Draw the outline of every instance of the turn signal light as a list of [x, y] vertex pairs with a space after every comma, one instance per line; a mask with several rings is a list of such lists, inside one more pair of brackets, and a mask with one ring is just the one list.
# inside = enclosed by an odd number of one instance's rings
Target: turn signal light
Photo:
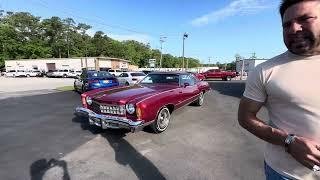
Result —
[[86, 100], [86, 94], [81, 94], [81, 96], [82, 104], [84, 108], [88, 108], [88, 106]]
[[140, 108], [140, 107], [137, 107], [136, 112], [138, 120], [139, 118], [140, 120], [142, 116], [142, 112]]

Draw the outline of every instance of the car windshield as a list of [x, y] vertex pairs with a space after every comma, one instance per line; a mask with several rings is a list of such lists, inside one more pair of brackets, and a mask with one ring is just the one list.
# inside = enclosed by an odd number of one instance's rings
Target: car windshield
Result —
[[143, 73], [131, 73], [131, 76], [147, 76]]
[[139, 84], [172, 84], [179, 85], [179, 75], [175, 74], [148, 74], [142, 81], [141, 80]]
[[114, 77], [108, 72], [100, 71], [97, 71], [93, 72], [88, 72], [88, 77], [91, 78], [107, 78]]

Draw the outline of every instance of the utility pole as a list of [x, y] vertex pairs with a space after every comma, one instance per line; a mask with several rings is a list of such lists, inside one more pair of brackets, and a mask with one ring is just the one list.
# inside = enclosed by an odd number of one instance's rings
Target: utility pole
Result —
[[160, 68], [162, 68], [162, 45], [164, 41], [165, 43], [165, 40], [163, 40], [167, 37], [163, 36], [160, 36], [160, 40], [161, 50], [160, 63]]
[[210, 65], [211, 57], [208, 57], [208, 65], [210, 68]]
[[242, 63], [241, 72], [240, 80], [243, 80], [243, 76], [244, 68], [244, 59], [242, 59]]
[[188, 34], [185, 32], [183, 35], [183, 50], [182, 54], [183, 58], [183, 64], [182, 69], [184, 69], [184, 42], [187, 37], [188, 39]]

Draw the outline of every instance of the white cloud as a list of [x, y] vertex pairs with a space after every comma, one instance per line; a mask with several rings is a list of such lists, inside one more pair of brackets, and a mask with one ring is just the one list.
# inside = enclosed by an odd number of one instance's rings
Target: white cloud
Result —
[[271, 7], [266, 4], [267, 0], [235, 0], [222, 9], [216, 10], [207, 14], [206, 14], [191, 21], [191, 25], [197, 27], [206, 25], [210, 23], [215, 23], [221, 20], [231, 16], [247, 14], [257, 12], [259, 11]]

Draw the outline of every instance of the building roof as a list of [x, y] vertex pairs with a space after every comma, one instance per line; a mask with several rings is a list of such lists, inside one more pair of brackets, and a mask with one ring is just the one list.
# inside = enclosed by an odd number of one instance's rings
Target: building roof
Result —
[[66, 60], [79, 59], [83, 59], [87, 58], [89, 59], [94, 58], [99, 59], [112, 60], [126, 62], [131, 62], [128, 60], [123, 59], [119, 58], [115, 58], [109, 57], [99, 56], [101, 57], [80, 57], [64, 58], [47, 58], [31, 59], [16, 59], [4, 60], [7, 61], [27, 61], [42, 60]]

